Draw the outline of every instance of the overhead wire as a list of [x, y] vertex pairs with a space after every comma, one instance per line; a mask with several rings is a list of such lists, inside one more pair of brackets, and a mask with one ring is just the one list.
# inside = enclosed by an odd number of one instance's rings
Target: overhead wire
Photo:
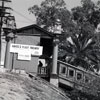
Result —
[[24, 15], [17, 11], [13, 9], [14, 12], [26, 19], [32, 23], [34, 21], [28, 18]]
[[[19, 20], [15, 20], [18, 22], [29, 23], [31, 22], [29, 22]], [[36, 22], [34, 21], [33, 21], [34, 23]]]
[[[36, 23], [35, 19], [34, 21], [31, 19], [27, 17], [18, 11], [15, 10], [13, 6], [13, 3], [12, 3], [8, 6], [12, 6], [11, 9], [12, 7], [12, 12], [11, 13], [14, 13], [15, 11], [16, 14], [21, 16], [22, 17], [28, 21], [21, 21], [23, 20], [20, 21], [16, 19], [14, 20], [16, 21], [22, 23], [20, 22], [25, 23], [32, 23], [30, 24]], [[13, 15], [14, 15], [15, 14], [13, 14]]]

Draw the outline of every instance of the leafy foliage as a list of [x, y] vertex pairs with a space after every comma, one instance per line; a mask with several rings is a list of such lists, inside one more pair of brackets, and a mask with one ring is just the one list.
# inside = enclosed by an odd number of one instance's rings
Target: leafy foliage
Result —
[[64, 32], [67, 31], [68, 27], [72, 25], [73, 27], [71, 19], [71, 15], [69, 11], [67, 10], [66, 5], [64, 1], [65, 0], [46, 0], [42, 2], [40, 6], [40, 7], [37, 5], [33, 5], [35, 6], [31, 7], [28, 9], [30, 13], [36, 14], [35, 15], [37, 20], [37, 24], [40, 26], [41, 26], [47, 30], [49, 31], [49, 28], [53, 29], [56, 23], [56, 21], [58, 18], [61, 22], [61, 26]]
[[99, 70], [99, 66], [98, 66], [100, 58], [99, 43], [96, 42], [100, 40], [96, 38], [100, 36], [97, 33], [95, 36], [95, 30], [97, 26], [100, 21], [100, 18], [98, 17], [100, 13], [99, 11], [99, 7], [90, 0], [81, 0], [81, 2], [82, 6], [79, 6], [72, 9], [72, 21], [74, 22], [74, 26], [70, 32], [70, 37], [65, 40], [62, 39], [62, 40], [59, 46], [60, 47], [59, 54], [59, 59], [64, 60], [62, 61], [67, 61], [67, 62], [72, 64], [76, 66], [80, 66], [88, 70], [94, 70], [94, 66], [93, 68], [94, 65], [96, 69]]
[[83, 87], [81, 91], [77, 89], [74, 89], [74, 90], [70, 92], [70, 96], [71, 100], [99, 100], [100, 98], [100, 83], [99, 85], [100, 81], [100, 78], [95, 76], [96, 77], [91, 76], [91, 80], [88, 84], [84, 85], [88, 87], [88, 88]]
[[98, 5], [99, 5], [99, 3], [95, 4], [93, 4], [95, 3], [90, 0], [81, 0], [81, 2], [82, 6], [79, 6], [72, 9], [73, 16], [74, 20], [78, 22], [79, 23], [83, 23], [84, 21], [88, 22], [94, 26], [96, 28], [98, 24], [99, 22], [100, 24], [100, 16], [99, 18], [100, 14], [100, 9]]
[[82, 34], [82, 29], [80, 34], [74, 34], [63, 43], [62, 42], [59, 46], [60, 48], [60, 52], [58, 53], [60, 53], [62, 57], [60, 58], [60, 54], [59, 57], [61, 60], [63, 60], [62, 58], [64, 58], [64, 62], [65, 61], [72, 64], [76, 66], [80, 66], [88, 70], [92, 70], [93, 72], [93, 66], [90, 65], [92, 65], [96, 66], [96, 67], [98, 71], [99, 65], [98, 67], [98, 63], [100, 59], [100, 53], [99, 48], [100, 47], [96, 46], [96, 41], [93, 35], [90, 35], [88, 32], [86, 35], [86, 31], [84, 35], [84, 30]]

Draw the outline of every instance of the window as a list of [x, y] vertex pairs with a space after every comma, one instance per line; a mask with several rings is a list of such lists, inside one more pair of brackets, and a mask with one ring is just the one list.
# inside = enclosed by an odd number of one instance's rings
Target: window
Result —
[[71, 70], [70, 68], [69, 72], [69, 76], [72, 77], [74, 76], [74, 70]]
[[68, 69], [64, 66], [61, 66], [60, 69], [60, 74], [65, 75], [66, 75], [66, 69]]
[[85, 76], [85, 83], [89, 83], [90, 81], [88, 76]]
[[66, 68], [64, 67], [61, 68], [61, 73], [64, 74], [66, 73]]
[[81, 80], [82, 78], [82, 74], [81, 73], [77, 73], [77, 80]]

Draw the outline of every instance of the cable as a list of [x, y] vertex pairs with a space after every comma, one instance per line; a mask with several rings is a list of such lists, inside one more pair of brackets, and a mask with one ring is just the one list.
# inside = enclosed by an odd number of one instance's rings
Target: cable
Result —
[[[25, 21], [16, 20], [17, 22], [30, 23], [30, 22], [25, 22]], [[35, 21], [33, 21], [35, 23]], [[32, 23], [32, 22], [31, 23]]]
[[25, 16], [17, 11], [13, 9], [14, 12], [26, 19], [31, 22], [32, 22], [34, 21], [30, 19]]

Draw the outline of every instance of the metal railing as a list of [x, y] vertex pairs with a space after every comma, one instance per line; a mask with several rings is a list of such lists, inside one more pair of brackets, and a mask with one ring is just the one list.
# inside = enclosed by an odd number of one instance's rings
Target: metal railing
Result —
[[38, 67], [38, 75], [42, 77], [44, 77], [42, 76], [46, 77], [48, 76], [48, 72], [47, 67]]

